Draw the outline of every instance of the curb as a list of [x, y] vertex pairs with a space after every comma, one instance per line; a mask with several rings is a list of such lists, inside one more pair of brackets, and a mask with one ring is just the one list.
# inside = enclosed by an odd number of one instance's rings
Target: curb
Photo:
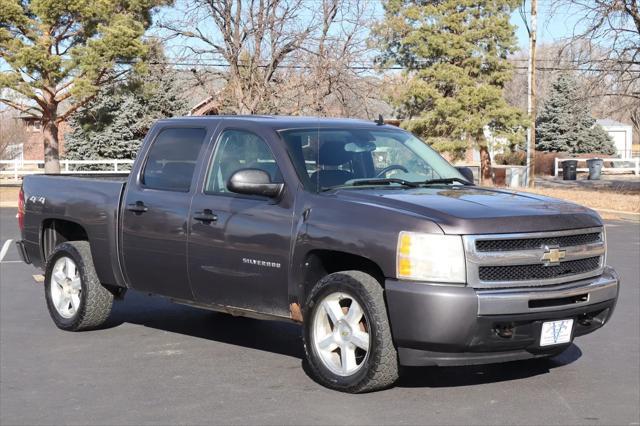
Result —
[[640, 222], [640, 213], [629, 212], [607, 209], [593, 209], [599, 212], [611, 214], [619, 216], [622, 219], [631, 221]]

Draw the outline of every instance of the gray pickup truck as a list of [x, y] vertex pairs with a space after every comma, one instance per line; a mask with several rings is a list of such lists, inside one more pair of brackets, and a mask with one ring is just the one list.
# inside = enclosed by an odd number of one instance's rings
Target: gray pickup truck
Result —
[[146, 137], [129, 176], [27, 176], [23, 183], [18, 217], [23, 239], [17, 245], [24, 261], [45, 269], [45, 303], [58, 328], [75, 331], [99, 327], [108, 319], [114, 299], [124, 298], [127, 288], [164, 296], [176, 302], [242, 316], [301, 322], [309, 370], [325, 386], [347, 392], [364, 392], [391, 386], [398, 377], [399, 365], [413, 366], [491, 363], [554, 356], [568, 348], [574, 338], [600, 329], [611, 316], [617, 300], [619, 280], [615, 271], [606, 266], [606, 233], [598, 213], [581, 206], [542, 196], [474, 186], [467, 169], [456, 169], [417, 137], [398, 128], [365, 121], [258, 116], [173, 118], [157, 122]]

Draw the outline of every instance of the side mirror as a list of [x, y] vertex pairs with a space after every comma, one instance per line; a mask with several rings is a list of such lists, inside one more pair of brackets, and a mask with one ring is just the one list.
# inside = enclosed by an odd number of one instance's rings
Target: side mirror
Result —
[[475, 180], [473, 172], [471, 168], [467, 167], [456, 167], [456, 168], [461, 175], [472, 184], [475, 183]]
[[263, 170], [250, 168], [237, 170], [230, 178], [227, 184], [227, 189], [232, 192], [240, 194], [265, 196], [271, 198], [276, 198], [281, 194], [284, 188], [284, 183], [272, 183], [269, 174]]

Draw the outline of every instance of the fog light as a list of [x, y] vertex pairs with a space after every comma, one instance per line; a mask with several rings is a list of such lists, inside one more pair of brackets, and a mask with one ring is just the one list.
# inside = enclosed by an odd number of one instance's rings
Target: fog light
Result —
[[511, 325], [500, 325], [494, 329], [495, 333], [500, 337], [505, 339], [509, 339], [513, 337], [513, 326]]

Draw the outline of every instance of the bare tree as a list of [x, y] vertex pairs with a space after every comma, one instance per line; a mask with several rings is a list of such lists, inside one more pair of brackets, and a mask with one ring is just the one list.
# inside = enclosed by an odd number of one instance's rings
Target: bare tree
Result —
[[582, 16], [576, 22], [572, 36], [565, 41], [565, 48], [573, 50], [575, 54], [580, 51], [581, 56], [577, 56], [577, 64], [592, 70], [600, 77], [600, 81], [615, 76], [615, 85], [608, 84], [608, 88], [615, 89], [613, 93], [604, 93], [605, 96], [613, 95], [618, 97], [622, 96], [634, 98], [640, 101], [640, 2], [636, 0], [552, 0], [551, 13], [561, 8], [570, 11], [577, 16]]
[[377, 78], [363, 65], [369, 58], [370, 49], [367, 45], [367, 23], [372, 20], [373, 7], [368, 0], [320, 0], [313, 2], [302, 0], [187, 0], [182, 21], [161, 22], [160, 26], [173, 41], [182, 41], [185, 57], [196, 63], [194, 70], [199, 85], [213, 87], [212, 80], [221, 80], [226, 83], [218, 95], [222, 110], [240, 114], [253, 113], [269, 113], [370, 116], [367, 110], [375, 101]]
[[269, 93], [269, 88], [279, 67], [292, 52], [300, 48], [314, 28], [302, 17], [307, 11], [302, 0], [188, 0], [183, 13], [184, 19], [161, 22], [159, 26], [169, 31], [172, 37], [176, 37], [185, 41], [184, 48], [204, 63], [208, 61], [221, 61], [229, 67], [225, 70], [217, 72], [218, 76], [226, 80], [227, 99], [233, 99], [233, 111], [242, 114], [259, 112]]

